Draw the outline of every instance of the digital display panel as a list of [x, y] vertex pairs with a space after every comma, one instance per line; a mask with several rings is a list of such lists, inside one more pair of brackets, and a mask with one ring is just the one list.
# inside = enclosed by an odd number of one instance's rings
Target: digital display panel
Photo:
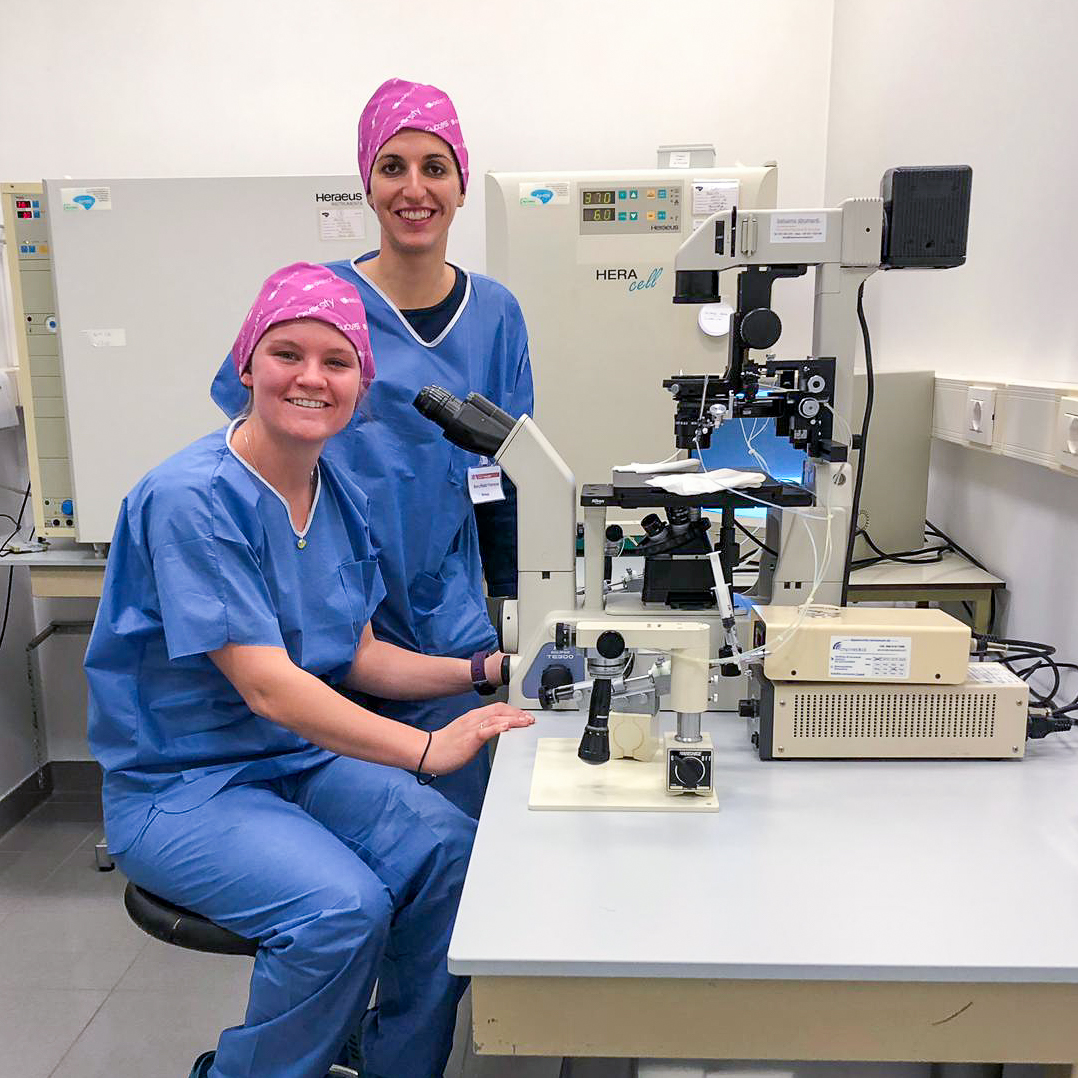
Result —
[[586, 191], [582, 192], [583, 206], [613, 205], [615, 198], [615, 190], [604, 190], [602, 191]]
[[615, 211], [613, 207], [607, 207], [597, 206], [583, 208], [583, 222], [611, 222], [615, 220]]

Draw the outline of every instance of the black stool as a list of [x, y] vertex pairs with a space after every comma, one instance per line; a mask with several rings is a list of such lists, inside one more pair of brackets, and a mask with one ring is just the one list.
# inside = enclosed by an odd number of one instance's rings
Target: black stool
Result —
[[255, 956], [259, 941], [245, 938], [224, 928], [197, 914], [177, 906], [128, 881], [124, 894], [124, 901], [128, 914], [136, 925], [158, 940], [196, 951], [221, 954]]
[[[124, 901], [128, 914], [136, 925], [153, 937], [166, 943], [201, 952], [232, 955], [254, 956], [258, 949], [258, 941], [240, 936], [191, 911], [175, 905], [141, 888], [129, 881], [124, 891]], [[358, 1078], [356, 1070], [335, 1064], [329, 1070], [326, 1078]]]

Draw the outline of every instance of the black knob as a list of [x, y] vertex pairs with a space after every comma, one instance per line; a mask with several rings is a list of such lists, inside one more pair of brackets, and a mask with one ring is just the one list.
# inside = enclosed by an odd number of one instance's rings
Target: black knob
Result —
[[672, 526], [681, 526], [689, 523], [691, 519], [691, 515], [689, 507], [685, 506], [673, 506], [668, 509], [668, 515], [669, 521]]
[[605, 537], [608, 542], [620, 542], [624, 537], [624, 532], [620, 525], [613, 524], [606, 527]]
[[578, 757], [583, 761], [590, 764], [602, 764], [610, 759], [608, 721], [612, 695], [610, 679], [598, 678], [594, 680], [589, 710], [589, 718], [578, 749]]
[[666, 526], [662, 520], [657, 514], [652, 513], [643, 517], [641, 521], [641, 525], [647, 535], [653, 537], [663, 531]]
[[693, 789], [700, 785], [706, 775], [706, 768], [704, 762], [698, 757], [691, 757], [685, 756], [676, 760], [674, 764], [675, 775], [679, 784], [686, 789]]
[[573, 680], [572, 673], [568, 667], [562, 664], [551, 664], [543, 670], [540, 678], [539, 699], [542, 709], [550, 709], [556, 703], [553, 690], [559, 687], [572, 684]]
[[740, 324], [740, 335], [744, 343], [750, 348], [763, 349], [772, 347], [777, 341], [781, 333], [781, 321], [775, 312], [769, 308], [757, 308], [744, 315]]
[[596, 644], [596, 649], [601, 657], [605, 659], [616, 659], [624, 653], [625, 643], [621, 634], [615, 631], [605, 631], [599, 637]]
[[555, 645], [557, 649], [562, 650], [573, 647], [575, 642], [575, 627], [568, 623], [564, 623], [558, 622], [555, 627]]

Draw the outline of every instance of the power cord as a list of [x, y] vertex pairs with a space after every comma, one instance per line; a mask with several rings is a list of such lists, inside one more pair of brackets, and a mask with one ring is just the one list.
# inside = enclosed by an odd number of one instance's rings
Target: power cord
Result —
[[849, 581], [853, 566], [853, 554], [855, 541], [857, 537], [859, 509], [867, 454], [869, 429], [874, 399], [874, 380], [870, 336], [863, 306], [863, 294], [866, 282], [862, 281], [858, 289], [856, 307], [858, 318], [862, 331], [866, 365], [866, 393], [865, 408], [860, 432], [859, 459], [852, 502], [846, 554], [843, 571], [840, 605], [844, 608], [848, 603]]

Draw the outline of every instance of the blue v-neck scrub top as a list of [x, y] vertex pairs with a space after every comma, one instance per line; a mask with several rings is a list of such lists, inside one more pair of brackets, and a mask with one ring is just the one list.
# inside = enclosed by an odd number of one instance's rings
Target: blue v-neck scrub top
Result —
[[116, 854], [128, 848], [156, 811], [182, 812], [202, 803], [230, 782], [273, 779], [326, 762], [334, 755], [253, 712], [206, 654], [227, 644], [282, 647], [297, 666], [332, 685], [343, 682], [365, 627], [385, 592], [368, 530], [366, 495], [330, 461], [320, 461], [312, 510], [303, 530], [294, 530], [284, 499], [228, 447], [225, 429], [206, 436], [150, 472], [124, 500], [110, 549], [101, 600], [85, 660], [89, 691], [88, 723], [91, 749], [104, 769], [103, 802], [109, 848]]

